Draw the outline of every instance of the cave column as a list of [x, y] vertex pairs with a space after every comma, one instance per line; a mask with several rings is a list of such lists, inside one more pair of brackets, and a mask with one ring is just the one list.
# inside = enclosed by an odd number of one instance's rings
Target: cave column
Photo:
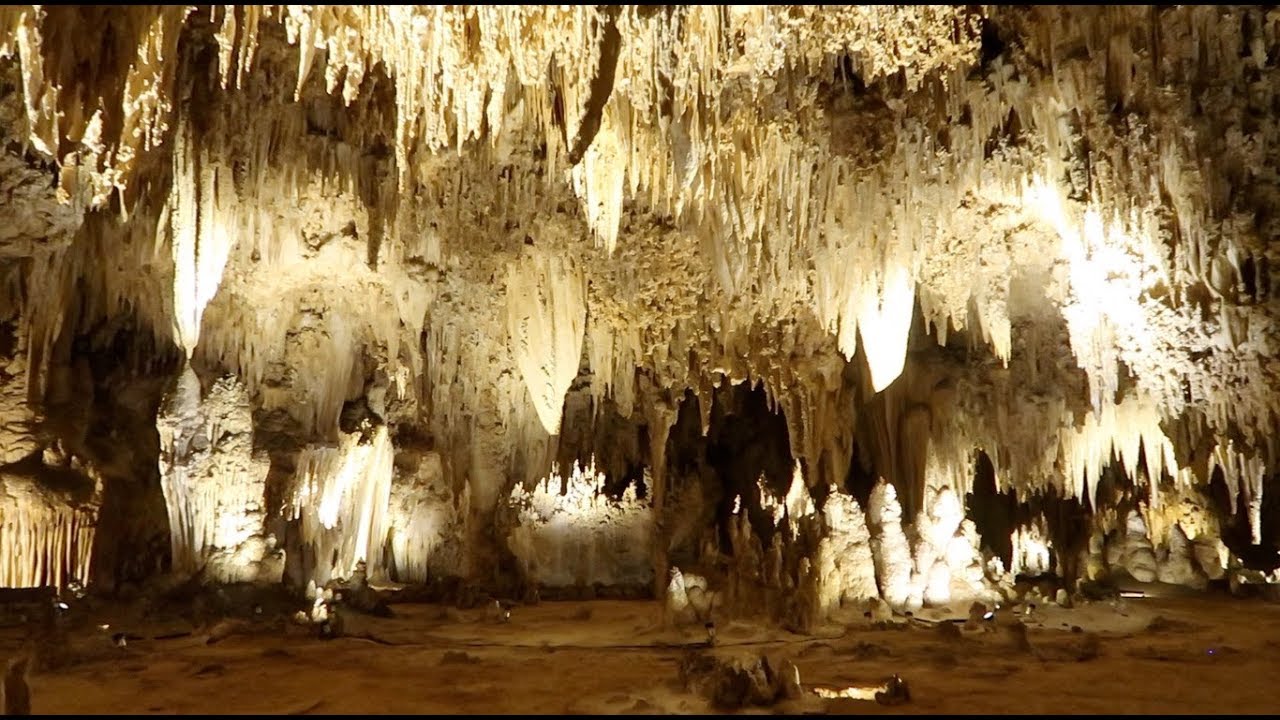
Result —
[[666, 446], [668, 436], [678, 417], [677, 407], [668, 390], [655, 388], [648, 392], [646, 401], [643, 406], [650, 439], [650, 470], [652, 485], [650, 489], [652, 501], [654, 525], [652, 557], [654, 578], [654, 597], [665, 607], [668, 566], [668, 537], [665, 514], [665, 498], [667, 489], [666, 466]]

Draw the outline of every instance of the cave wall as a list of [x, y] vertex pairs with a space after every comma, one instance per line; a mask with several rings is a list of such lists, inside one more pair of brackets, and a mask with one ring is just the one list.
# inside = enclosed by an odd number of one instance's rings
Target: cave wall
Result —
[[[1138, 481], [1128, 499], [1158, 555], [1172, 509], [1221, 476], [1232, 552], [1274, 558], [1277, 378], [1274, 280], [1277, 10], [1253, 7], [357, 7], [11, 7], [0, 9], [0, 199], [12, 220], [0, 234], [0, 460], [5, 523], [53, 508], [95, 529], [94, 580], [105, 586], [214, 564], [213, 578], [322, 583], [365, 558], [373, 576], [417, 582], [450, 575], [488, 582], [513, 571], [511, 502], [582, 464], [615, 501], [628, 486], [653, 520], [626, 532], [650, 548], [650, 570], [624, 574], [662, 589], [673, 557], [696, 561], [713, 514], [728, 548], [731, 501], [757, 483], [751, 454], [767, 450], [721, 418], [728, 397], [747, 391], [777, 417], [761, 442], [779, 445], [764, 475], [781, 497], [797, 474], [811, 496], [850, 492], [870, 517], [875, 480], [889, 480], [908, 528], [954, 527], [935, 499], [970, 495], [981, 449], [998, 490], [1088, 504], [1096, 533], [1122, 533], [1128, 520], [1096, 512], [1108, 467]], [[226, 512], [220, 481], [260, 509]], [[823, 523], [815, 521], [796, 554], [817, 554]], [[84, 492], [57, 495], [58, 478], [74, 477]]]

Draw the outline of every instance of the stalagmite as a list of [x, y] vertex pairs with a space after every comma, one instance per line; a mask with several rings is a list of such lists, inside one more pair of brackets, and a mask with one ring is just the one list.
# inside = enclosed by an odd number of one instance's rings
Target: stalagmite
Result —
[[863, 601], [879, 597], [870, 535], [862, 510], [854, 499], [832, 488], [821, 511], [827, 535], [821, 540], [813, 562], [816, 569], [820, 610], [829, 616], [843, 606], [861, 607]]
[[774, 525], [779, 527], [785, 518], [790, 518], [791, 533], [797, 532], [800, 519], [812, 515], [815, 511], [814, 503], [807, 489], [800, 464], [796, 462], [793, 468], [792, 479], [785, 496], [781, 499], [775, 498], [765, 485], [765, 479], [762, 474], [756, 482], [762, 509], [771, 513]]
[[1031, 576], [1037, 576], [1053, 570], [1050, 566], [1050, 549], [1044, 526], [1044, 518], [1040, 517], [1030, 524], [1015, 529], [1012, 536], [1013, 559], [1009, 570], [1014, 574], [1023, 574]]
[[1179, 526], [1175, 525], [1170, 528], [1163, 557], [1158, 558], [1157, 578], [1160, 582], [1195, 587], [1204, 587], [1206, 583], [1205, 577], [1193, 558], [1191, 544]]
[[953, 601], [965, 601], [983, 595], [985, 590], [980, 559], [974, 539], [975, 531], [971, 521], [965, 521], [963, 504], [951, 487], [929, 488], [925, 501], [925, 512], [918, 515], [915, 525], [916, 538], [914, 549], [915, 571], [923, 583], [923, 602], [929, 605], [940, 606]]
[[902, 525], [902, 513], [894, 486], [882, 478], [872, 491], [867, 514], [876, 573], [881, 595], [895, 610], [919, 610], [923, 601], [919, 579], [913, 572], [912, 556]]
[[1123, 544], [1118, 564], [1138, 582], [1154, 582], [1157, 578], [1157, 564], [1146, 524], [1141, 515], [1133, 511], [1127, 516], [1124, 527]]
[[1198, 569], [1210, 580], [1221, 580], [1225, 574], [1228, 562], [1229, 552], [1220, 539], [1214, 538], [1200, 537], [1193, 543], [1192, 550]]

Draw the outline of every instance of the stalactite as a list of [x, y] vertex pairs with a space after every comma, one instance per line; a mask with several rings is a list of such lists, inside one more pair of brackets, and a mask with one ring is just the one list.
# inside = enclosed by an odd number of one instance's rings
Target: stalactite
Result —
[[44, 493], [32, 481], [10, 476], [0, 478], [0, 587], [28, 587], [53, 586], [61, 589], [72, 583], [86, 584], [89, 580], [92, 568], [93, 548], [100, 498], [97, 494], [86, 504], [70, 504], [64, 499]]
[[585, 306], [583, 281], [577, 268], [568, 260], [539, 254], [529, 258], [527, 265], [509, 270], [507, 286], [508, 330], [519, 367], [543, 425], [549, 434], [558, 435], [564, 396], [578, 371], [585, 328]]
[[1243, 493], [1247, 510], [1247, 520], [1251, 533], [1251, 540], [1254, 545], [1261, 543], [1262, 526], [1261, 515], [1263, 483], [1267, 473], [1267, 467], [1260, 457], [1254, 454], [1242, 452], [1235, 448], [1232, 440], [1217, 443], [1210, 458], [1208, 472], [1211, 476], [1215, 469], [1221, 469], [1229, 492], [1230, 504], [1233, 513], [1238, 499]]
[[173, 177], [174, 182], [166, 212], [161, 218], [161, 231], [169, 236], [174, 258], [174, 309], [177, 325], [175, 335], [190, 358], [198, 344], [204, 310], [217, 293], [233, 242], [224, 213], [232, 192], [224, 176], [219, 184], [216, 169], [210, 165], [206, 152], [196, 147], [188, 125], [180, 125], [175, 141]]
[[1139, 451], [1145, 449], [1146, 466], [1151, 480], [1149, 491], [1152, 502], [1159, 502], [1156, 487], [1166, 471], [1176, 479], [1180, 476], [1172, 445], [1160, 426], [1161, 415], [1155, 406], [1127, 396], [1122, 403], [1105, 406], [1099, 415], [1088, 412], [1081, 427], [1075, 430], [1065, 430], [1061, 436], [1062, 452], [1073, 492], [1082, 498], [1088, 491], [1091, 502], [1096, 502], [1096, 486], [1103, 466], [1109, 463], [1113, 451], [1129, 477], [1139, 477]]
[[[172, 336], [192, 361], [238, 375], [248, 406], [296, 419], [298, 443], [336, 438], [344, 402], [363, 399], [390, 425], [424, 424], [440, 444], [442, 483], [473, 492], [463, 514], [489, 513], [514, 476], [541, 476], [573, 380], [589, 375], [595, 404], [611, 396], [624, 418], [640, 408], [649, 435], [655, 526], [663, 538], [666, 439], [685, 389], [697, 396], [706, 433], [715, 386], [751, 381], [785, 417], [793, 454], [814, 486], [843, 481], [855, 440], [894, 483], [918, 529], [941, 534], [914, 548], [914, 580], [929, 601], [942, 598], [944, 559], [966, 532], [949, 511], [933, 517], [929, 498], [968, 491], [975, 447], [989, 451], [1000, 487], [1090, 498], [1112, 457], [1143, 489], [1153, 539], [1166, 476], [1180, 491], [1222, 469], [1234, 504], [1243, 493], [1254, 544], [1262, 541], [1262, 486], [1280, 448], [1270, 431], [1280, 410], [1273, 392], [1278, 317], [1263, 260], [1271, 259], [1273, 128], [1264, 72], [1273, 37], [1246, 45], [1235, 25], [1266, 11], [937, 7], [376, 7], [312, 6], [118, 9], [95, 27], [93, 9], [34, 6], [0, 9], [0, 53], [21, 81], [7, 135], [39, 158], [7, 158], [37, 179], [3, 187], [6, 203], [33, 196], [70, 217], [0, 233], [0, 258], [30, 258], [4, 278], [19, 309], [22, 360], [5, 365], [25, 377], [0, 393], [28, 397], [2, 458], [21, 460], [65, 349], [98, 320], [129, 312]], [[426, 577], [441, 546], [411, 538], [459, 519], [400, 504], [396, 524], [383, 518], [391, 472], [355, 470], [372, 499], [326, 500], [324, 517], [301, 515], [309, 543], [343, 543], [342, 574], [360, 557], [375, 567], [387, 526], [406, 577]], [[206, 489], [181, 462], [164, 467], [177, 566], [188, 571], [212, 549], [242, 544], [220, 518], [259, 495], [257, 471], [222, 476], [230, 489]], [[367, 452], [344, 437], [336, 449], [308, 449], [298, 481], [344, 497], [346, 466], [383, 465], [394, 450], [374, 442], [377, 459], [343, 460]], [[996, 58], [982, 58], [981, 18], [1018, 37]], [[334, 501], [360, 521], [332, 540]], [[915, 308], [941, 348], [914, 345]], [[893, 509], [882, 488], [870, 525]], [[799, 495], [785, 500], [785, 515], [808, 514]], [[1216, 445], [1208, 462], [1193, 456], [1206, 438]], [[182, 428], [163, 442], [181, 456]], [[1016, 566], [1038, 568], [1037, 545]], [[40, 204], [13, 217], [53, 216]], [[1210, 86], [1213, 95], [1165, 90]]]

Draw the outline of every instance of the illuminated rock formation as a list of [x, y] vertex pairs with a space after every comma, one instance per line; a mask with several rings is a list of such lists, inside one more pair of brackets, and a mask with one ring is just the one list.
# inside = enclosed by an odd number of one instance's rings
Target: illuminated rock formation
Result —
[[868, 524], [872, 534], [871, 544], [875, 562], [876, 575], [882, 596], [894, 610], [918, 610], [923, 602], [922, 577], [915, 571], [911, 553], [902, 523], [902, 511], [893, 485], [881, 479], [872, 492], [868, 510]]
[[189, 367], [181, 375], [157, 421], [161, 443], [160, 466], [161, 481], [169, 513], [173, 572], [180, 574], [203, 573], [203, 577], [212, 582], [280, 581], [280, 567], [263, 566], [277, 539], [266, 535], [265, 485], [270, 463], [253, 449], [253, 426], [247, 397], [242, 386], [230, 379], [219, 380], [203, 399], [199, 379]]
[[320, 587], [334, 578], [348, 579], [361, 561], [371, 568], [383, 567], [384, 539], [388, 533], [387, 518], [393, 467], [393, 451], [385, 426], [368, 432], [345, 435], [336, 446], [310, 446], [300, 454], [293, 495], [286, 509], [286, 515], [300, 521], [301, 547], [305, 577]]
[[[658, 6], [11, 6], [0, 10], [0, 330], [0, 478], [23, 477], [5, 497], [31, 537], [92, 537], [103, 553], [43, 540], [0, 540], [75, 551], [52, 572], [31, 556], [6, 571], [12, 582], [60, 582], [92, 565], [105, 583], [206, 569], [214, 581], [275, 578], [282, 550], [289, 583], [345, 578], [363, 560], [372, 579], [419, 583], [455, 574], [483, 583], [509, 571], [508, 551], [541, 583], [665, 583], [673, 555], [737, 554], [730, 565], [778, 593], [810, 587], [825, 612], [868, 593], [867, 576], [896, 610], [982, 594], [982, 553], [998, 544], [1012, 572], [1099, 576], [1114, 569], [1195, 584], [1278, 543], [1270, 508], [1280, 452], [1272, 431], [1280, 414], [1277, 212], [1276, 11], [1262, 7]], [[972, 498], [980, 449], [1017, 508], [995, 535], [978, 526]], [[570, 471], [567, 494], [528, 488], [593, 452], [615, 449], [602, 466]], [[1207, 523], [1173, 523], [1163, 508], [1198, 492]], [[91, 503], [59, 494], [53, 465], [101, 491]], [[644, 492], [610, 506], [596, 491], [643, 483]], [[520, 520], [501, 527], [511, 497], [526, 505]], [[681, 515], [681, 497], [698, 497], [697, 525]], [[736, 445], [718, 439], [728, 426], [756, 434]], [[863, 529], [845, 496], [868, 498]], [[57, 447], [80, 465], [39, 462]], [[731, 472], [723, 453], [755, 456]], [[767, 412], [738, 398], [756, 392]]]
[[821, 510], [827, 534], [820, 542], [813, 561], [816, 569], [820, 609], [826, 615], [833, 615], [842, 607], [848, 606], [860, 609], [862, 601], [879, 597], [871, 546], [871, 539], [862, 510], [852, 498], [833, 489]]
[[76, 498], [46, 490], [35, 480], [14, 475], [0, 475], [0, 561], [0, 587], [34, 587], [48, 585], [63, 588], [72, 583], [84, 584], [90, 577], [94, 537], [100, 499], [96, 497]]
[[[1038, 576], [1054, 570], [1050, 564], [1050, 547], [1046, 534], [1044, 517], [1040, 517], [1035, 521], [1014, 531], [1013, 538], [1014, 553], [1010, 571], [1015, 574], [1023, 574], [1031, 576]], [[1151, 550], [1148, 544], [1147, 551]]]
[[509, 544], [529, 580], [551, 587], [588, 587], [598, 584], [610, 586], [647, 586], [652, 579], [649, 557], [653, 522], [647, 500], [636, 498], [634, 486], [629, 485], [621, 498], [609, 498], [603, 491], [604, 478], [591, 462], [585, 467], [575, 464], [569, 477], [560, 476], [557, 467], [531, 490], [516, 489], [511, 499], [518, 509], [518, 524], [510, 531]]
[[436, 578], [460, 575], [465, 567], [466, 556], [464, 543], [468, 501], [465, 492], [457, 498], [441, 480], [443, 473], [439, 456], [434, 453], [425, 453], [416, 458], [417, 465], [408, 472], [398, 472], [391, 486], [388, 513], [388, 524], [390, 528], [390, 557], [384, 558], [387, 573], [392, 579], [405, 583], [426, 582]]

